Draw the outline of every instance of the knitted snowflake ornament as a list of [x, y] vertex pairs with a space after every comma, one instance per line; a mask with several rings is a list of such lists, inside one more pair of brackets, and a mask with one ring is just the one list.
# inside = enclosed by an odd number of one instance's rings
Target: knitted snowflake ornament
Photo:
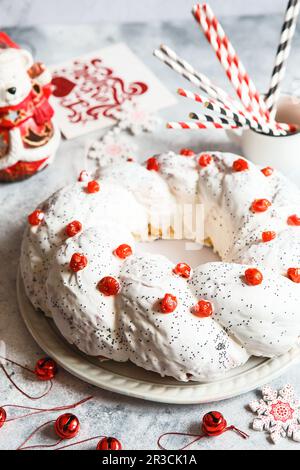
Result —
[[[129, 101], [123, 104], [119, 109], [115, 109], [112, 116], [116, 120], [116, 124], [110, 129], [106, 133], [101, 139], [93, 141], [87, 151], [87, 157], [96, 161], [97, 167], [100, 168], [111, 164], [119, 160], [130, 161], [136, 160], [134, 156], [137, 152], [137, 145], [127, 138], [128, 134], [133, 136], [148, 132], [153, 132], [154, 128], [160, 121], [158, 117], [148, 112], [142, 108], [135, 102]], [[0, 143], [0, 152], [1, 150], [1, 141]]]
[[114, 162], [122, 160], [126, 161], [135, 159], [134, 156], [137, 152], [137, 146], [133, 143], [129, 141], [129, 139], [114, 132], [109, 132], [100, 140], [96, 140], [92, 142], [88, 150], [87, 155], [89, 159], [96, 160], [99, 167], [103, 167], [111, 164]]
[[153, 132], [156, 126], [159, 124], [160, 120], [157, 116], [147, 111], [141, 107], [134, 101], [127, 101], [118, 109], [114, 110], [113, 116], [118, 122], [117, 127], [122, 130], [127, 132], [133, 135], [138, 135], [144, 132]]
[[262, 387], [262, 399], [252, 401], [249, 405], [250, 409], [255, 413], [257, 413], [258, 417], [254, 419], [252, 425], [254, 430], [261, 431], [267, 431], [270, 435], [271, 441], [275, 444], [282, 438], [288, 437], [299, 443], [300, 441], [300, 403], [295, 396], [294, 388], [289, 384], [288, 384], [278, 391], [274, 390], [269, 386]]

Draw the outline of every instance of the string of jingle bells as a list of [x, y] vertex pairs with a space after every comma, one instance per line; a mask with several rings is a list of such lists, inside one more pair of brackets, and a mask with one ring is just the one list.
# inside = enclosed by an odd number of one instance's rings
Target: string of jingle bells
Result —
[[[80, 433], [80, 422], [77, 416], [69, 412], [60, 415], [56, 420], [51, 420], [41, 424], [18, 446], [17, 450], [27, 450], [47, 448], [56, 448], [53, 450], [62, 450], [98, 439], [95, 450], [122, 450], [122, 443], [114, 437], [99, 435], [91, 437], [58, 447], [63, 441], [73, 439]], [[8, 379], [21, 394], [32, 400], [37, 400], [47, 395], [52, 389], [54, 379], [58, 370], [56, 362], [49, 357], [44, 357], [38, 360], [34, 369], [32, 369], [6, 357], [0, 356], [1, 361], [0, 366]], [[201, 426], [201, 434], [197, 434], [178, 432], [168, 432], [164, 433], [158, 438], [157, 443], [160, 450], [167, 450], [161, 443], [162, 439], [167, 436], [183, 436], [192, 437], [193, 440], [177, 450], [183, 450], [200, 440], [206, 437], [211, 437], [218, 436], [228, 431], [232, 431], [236, 433], [241, 437], [246, 439], [250, 436], [233, 425], [228, 426], [227, 422], [223, 415], [217, 411], [212, 411], [204, 415]], [[0, 429], [6, 423], [14, 421], [38, 414], [50, 412], [68, 410], [73, 409], [85, 403], [94, 397], [89, 396], [73, 404], [47, 408], [30, 407], [14, 404], [6, 404], [0, 407]], [[32, 396], [25, 392], [12, 378], [5, 367], [4, 361], [16, 366], [34, 375], [41, 381], [49, 381], [50, 385], [44, 393], [39, 396]], [[52, 444], [26, 445], [38, 431], [51, 424], [58, 440]], [[6, 410], [10, 408], [27, 410], [28, 412], [19, 416], [8, 418]]]
[[[13, 404], [5, 404], [0, 407], [0, 428], [4, 426], [5, 423], [7, 423], [25, 418], [26, 417], [49, 412], [60, 411], [72, 409], [77, 407], [93, 398], [93, 396], [89, 396], [73, 404], [54, 407], [47, 408], [43, 408], [24, 406]], [[16, 416], [11, 418], [7, 418], [7, 414], [6, 409], [8, 408], [19, 409], [30, 410], [30, 412], [19, 416]]]
[[[32, 400], [38, 400], [46, 396], [51, 390], [53, 386], [53, 381], [58, 371], [57, 363], [50, 357], [43, 357], [36, 362], [34, 370], [16, 361], [0, 355], [0, 367], [11, 384], [24, 396]], [[22, 444], [18, 446], [17, 450], [26, 450], [38, 448], [48, 448], [55, 447], [64, 440], [71, 439], [77, 436], [80, 430], [80, 423], [78, 418], [72, 413], [66, 413], [61, 415], [55, 420], [48, 421], [37, 427], [25, 440]], [[89, 396], [73, 404], [46, 408], [25, 406], [16, 404], [5, 404], [0, 407], [0, 429], [4, 424], [38, 414], [74, 409], [92, 399], [94, 396]], [[38, 396], [32, 396], [22, 389], [12, 378], [5, 366], [5, 363], [9, 363], [35, 376], [38, 380], [50, 383], [45, 392]], [[56, 448], [55, 450], [60, 450], [98, 439], [96, 450], [122, 450], [122, 445], [119, 440], [113, 437], [108, 437], [103, 435], [99, 435]], [[53, 428], [59, 440], [53, 444], [28, 446], [26, 444], [39, 430], [50, 424], [54, 424]], [[7, 409], [27, 410], [27, 412], [18, 416], [8, 417]]]
[[157, 443], [158, 447], [162, 450], [168, 450], [161, 444], [161, 440], [166, 436], [186, 436], [195, 438], [191, 442], [176, 450], [182, 450], [186, 449], [193, 444], [198, 441], [206, 437], [211, 437], [218, 436], [228, 431], [233, 431], [246, 440], [250, 436], [233, 425], [228, 426], [225, 418], [220, 412], [216, 411], [212, 411], [204, 415], [201, 426], [202, 434], [197, 434], [177, 432], [167, 432], [163, 434], [158, 438]]
[[[44, 423], [34, 430], [22, 443], [16, 450], [27, 450], [56, 447], [56, 449], [54, 450], [61, 450], [94, 440], [99, 439], [95, 450], [121, 450], [123, 445], [115, 438], [101, 435], [92, 437], [59, 447], [57, 447], [61, 442], [75, 438], [79, 434], [80, 428], [80, 421], [73, 413], [66, 413], [61, 415], [55, 420], [51, 420]], [[59, 438], [54, 444], [44, 444], [25, 446], [37, 432], [50, 424], [53, 425], [53, 429], [55, 433]]]
[[[31, 400], [38, 400], [46, 396], [52, 390], [53, 384], [53, 380], [56, 375], [58, 371], [57, 365], [55, 361], [49, 357], [44, 357], [38, 360], [36, 364], [34, 369], [32, 369], [4, 356], [0, 356], [0, 367], [4, 373], [7, 378], [16, 389], [23, 395], [27, 398]], [[30, 395], [21, 388], [13, 379], [6, 368], [4, 363], [9, 363], [35, 376], [39, 380], [45, 382], [49, 382], [49, 386], [47, 388], [45, 392], [38, 396], [34, 396]]]

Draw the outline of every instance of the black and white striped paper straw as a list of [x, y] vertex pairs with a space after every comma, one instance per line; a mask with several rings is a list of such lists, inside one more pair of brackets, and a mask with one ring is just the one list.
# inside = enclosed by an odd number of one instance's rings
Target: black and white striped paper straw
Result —
[[284, 21], [281, 32], [280, 41], [277, 50], [274, 67], [273, 69], [270, 86], [265, 99], [267, 107], [271, 112], [273, 119], [276, 113], [277, 104], [280, 93], [280, 89], [281, 83], [285, 74], [287, 60], [290, 52], [292, 39], [296, 28], [296, 24], [299, 13], [300, 5], [300, 0], [289, 0], [286, 11]]
[[[238, 128], [248, 129], [250, 126], [242, 123], [238, 120], [231, 119], [225, 118], [221, 116], [203, 115], [199, 115], [193, 112], [192, 111], [189, 115], [190, 118], [199, 122], [206, 123], [213, 123], [216, 125], [225, 126], [225, 128], [229, 128], [234, 125]], [[286, 135], [288, 132], [282, 129], [278, 129], [267, 127], [268, 128], [255, 127], [251, 126], [252, 129], [265, 134], [273, 136], [277, 136]]]
[[210, 79], [205, 75], [195, 70], [194, 67], [185, 60], [178, 56], [176, 52], [169, 47], [165, 45], [161, 45], [159, 49], [154, 50], [153, 55], [159, 59], [179, 74], [185, 78], [198, 87], [209, 96], [210, 96], [219, 101], [224, 102], [230, 103], [230, 106], [241, 109], [241, 105], [230, 97], [223, 89], [219, 87], [212, 83]]
[[222, 125], [230, 125], [244, 128], [248, 128], [250, 127], [246, 125], [241, 123], [240, 121], [236, 121], [232, 119], [221, 116], [210, 115], [204, 114], [199, 114], [199, 115], [193, 112], [189, 113], [189, 118], [200, 122], [207, 123], [211, 122]]
[[[182, 88], [179, 88], [177, 91], [179, 95], [193, 100], [202, 104], [206, 108], [212, 112], [221, 115], [219, 116], [231, 119], [237, 122], [243, 126], [257, 128], [262, 131], [263, 127], [257, 122], [250, 118], [246, 117], [244, 113], [238, 110], [235, 110], [213, 99], [202, 96], [198, 94]], [[268, 125], [265, 125], [265, 131], [268, 127]]]
[[286, 135], [287, 128], [282, 129], [282, 132], [280, 132], [268, 123], [260, 123], [254, 120], [251, 116], [249, 117], [237, 110], [236, 112], [222, 104], [216, 101], [211, 98], [207, 98], [198, 94], [185, 89], [179, 88], [177, 93], [182, 96], [186, 97], [195, 101], [202, 104], [204, 107], [212, 112], [217, 114], [221, 117], [235, 121], [240, 127], [249, 127], [253, 129], [266, 134], [277, 135]]
[[160, 50], [167, 55], [170, 59], [174, 61], [182, 67], [188, 72], [197, 78], [202, 82], [205, 93], [212, 95], [213, 94], [216, 99], [228, 99], [229, 95], [222, 89], [213, 84], [209, 78], [205, 75], [199, 72], [188, 62], [179, 56], [176, 52], [166, 45], [162, 44], [160, 47]]

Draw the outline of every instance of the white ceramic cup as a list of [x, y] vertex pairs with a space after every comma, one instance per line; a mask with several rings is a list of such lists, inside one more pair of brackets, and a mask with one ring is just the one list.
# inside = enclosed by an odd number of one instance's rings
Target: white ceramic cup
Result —
[[[243, 156], [252, 161], [256, 164], [262, 166], [270, 166], [279, 170], [300, 185], [300, 132], [285, 136], [271, 136], [259, 133], [250, 129], [246, 130], [228, 131], [227, 134], [232, 141], [240, 146]], [[279, 101], [276, 119], [279, 122], [283, 122], [295, 124], [300, 126], [300, 98], [287, 95], [282, 95]]]

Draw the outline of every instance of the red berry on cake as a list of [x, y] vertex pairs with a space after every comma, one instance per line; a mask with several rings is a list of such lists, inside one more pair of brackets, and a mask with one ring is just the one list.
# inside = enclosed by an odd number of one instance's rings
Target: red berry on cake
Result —
[[248, 162], [245, 160], [241, 158], [234, 161], [233, 166], [233, 170], [236, 172], [240, 172], [247, 171], [249, 168]]
[[276, 237], [276, 232], [272, 231], [264, 231], [262, 234], [262, 240], [264, 243], [269, 242], [275, 239]]
[[99, 192], [100, 188], [100, 186], [98, 182], [94, 180], [90, 181], [89, 181], [86, 187], [86, 192], [90, 194]]
[[160, 310], [161, 312], [167, 314], [167, 313], [171, 313], [176, 310], [177, 304], [177, 298], [171, 294], [167, 293], [161, 301], [160, 304]]
[[294, 282], [296, 283], [300, 283], [300, 268], [289, 268], [287, 272], [288, 278]]
[[206, 167], [211, 164], [212, 160], [212, 156], [209, 154], [202, 154], [199, 158], [198, 162], [201, 167]]
[[65, 232], [68, 237], [73, 237], [78, 233], [80, 232], [82, 228], [82, 224], [79, 221], [75, 220], [71, 222], [66, 226]]
[[152, 157], [147, 160], [147, 170], [151, 171], [155, 171], [158, 172], [160, 168], [160, 166], [156, 158], [154, 157]]
[[212, 315], [213, 311], [213, 308], [211, 302], [203, 300], [200, 300], [196, 305], [192, 307], [192, 313], [196, 316], [202, 318], [208, 317]]
[[28, 217], [28, 221], [30, 225], [34, 226], [38, 226], [43, 221], [45, 217], [44, 213], [40, 210], [35, 210], [35, 211], [31, 213]]
[[300, 217], [298, 215], [294, 214], [290, 216], [289, 216], [287, 220], [288, 225], [293, 226], [300, 226]]
[[108, 296], [113, 296], [118, 294], [120, 290], [120, 285], [118, 281], [114, 278], [110, 276], [107, 276], [102, 278], [99, 282], [97, 286], [98, 289], [103, 295]]
[[261, 172], [267, 177], [271, 176], [273, 174], [274, 170], [272, 167], [266, 167], [262, 169]]
[[195, 152], [192, 150], [188, 148], [182, 148], [180, 151], [180, 155], [188, 157], [192, 157], [195, 156]]
[[81, 182], [88, 181], [89, 177], [89, 175], [87, 171], [86, 170], [82, 170], [79, 175], [78, 180], [78, 182]]
[[250, 286], [256, 286], [261, 284], [263, 280], [263, 276], [261, 272], [258, 269], [254, 268], [250, 268], [245, 271], [245, 277], [246, 283]]
[[84, 269], [87, 266], [88, 262], [86, 256], [80, 253], [74, 253], [72, 256], [70, 263], [70, 268], [73, 272], [77, 272]]
[[113, 254], [121, 259], [125, 259], [130, 256], [132, 255], [132, 248], [127, 244], [121, 244], [114, 250]]
[[173, 270], [173, 271], [175, 274], [184, 278], [190, 278], [191, 268], [188, 264], [184, 263], [178, 263]]
[[258, 199], [254, 200], [251, 206], [251, 209], [253, 213], [258, 213], [267, 211], [270, 206], [271, 206], [271, 202], [269, 200], [265, 199]]

